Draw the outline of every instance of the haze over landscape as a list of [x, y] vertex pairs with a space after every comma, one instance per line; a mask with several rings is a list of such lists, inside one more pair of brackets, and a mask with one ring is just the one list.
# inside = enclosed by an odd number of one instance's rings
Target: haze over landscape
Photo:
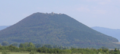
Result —
[[53, 12], [58, 13], [64, 13], [74, 18], [78, 21], [90, 27], [92, 27], [96, 26], [109, 28], [116, 29], [120, 29], [120, 24], [119, 26], [120, 20], [119, 22], [120, 18], [119, 20], [120, 14], [119, 16], [120, 12], [120, 6], [119, 8], [120, 3], [120, 0], [74, 0], [76, 1], [71, 0], [67, 1], [69, 0], [58, 0], [60, 1], [52, 0], [47, 0], [49, 1], [43, 0], [18, 0], [20, 1], [16, 0], [12, 0], [11, 2], [11, 0], [7, 1], [3, 0], [1, 1], [0, 2], [0, 26], [8, 25], [6, 26], [12, 25], [16, 23], [32, 13], [38, 12], [49, 13]]
[[119, 22], [120, 12], [119, 8], [120, 10], [119, 4], [120, 6], [120, 0], [79, 0], [74, 1], [72, 0], [67, 1], [63, 0], [58, 1], [54, 0], [47, 1], [41, 0], [33, 0], [35, 1], [29, 0], [22, 0], [18, 1], [1, 1], [0, 4], [0, 43], [6, 41], [10, 43], [14, 43], [15, 42], [20, 43], [29, 42], [43, 44], [59, 45], [64, 46], [69, 46], [85, 48], [90, 47], [99, 48], [103, 46], [106, 47], [111, 48], [115, 48], [115, 47], [119, 48], [120, 44], [118, 44], [120, 40], [119, 36], [120, 28], [120, 24], [119, 26], [120, 20]]
[[120, 24], [119, 26], [120, 20], [120, 0], [7, 0], [9, 1], [4, 0], [0, 0], [0, 54], [120, 54]]

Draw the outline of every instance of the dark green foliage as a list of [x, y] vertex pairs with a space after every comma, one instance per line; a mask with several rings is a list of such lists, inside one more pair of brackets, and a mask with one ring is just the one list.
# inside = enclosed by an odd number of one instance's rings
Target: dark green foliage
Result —
[[25, 48], [25, 45], [21, 43], [19, 46], [21, 48]]
[[13, 51], [17, 51], [15, 52], [19, 51], [19, 48], [15, 46], [9, 45], [11, 46], [6, 47], [9, 49], [7, 50]]
[[[1, 31], [0, 32], [0, 42], [7, 41], [11, 43], [15, 42], [20, 43], [28, 42], [44, 44], [49, 44], [53, 45], [66, 46], [70, 47], [71, 46], [76, 47], [80, 47], [85, 48], [90, 47], [99, 48], [103, 46], [111, 48], [117, 47], [117, 45], [112, 42], [118, 42], [118, 40], [114, 38], [103, 34], [93, 30], [93, 29], [90, 28], [83, 24], [68, 16], [64, 14], [54, 14], [50, 13], [52, 14], [39, 13], [35, 13], [29, 16], [17, 23], [9, 27], [8, 28]], [[24, 48], [27, 47], [21, 44], [20, 47], [22, 48]], [[50, 45], [49, 47], [51, 47]]]
[[10, 45], [18, 47], [18, 43], [13, 43]]
[[18, 46], [21, 48], [30, 48], [28, 47], [32, 48], [35, 48], [35, 45], [32, 43], [31, 42], [29, 43], [25, 42], [27, 43], [22, 43]]

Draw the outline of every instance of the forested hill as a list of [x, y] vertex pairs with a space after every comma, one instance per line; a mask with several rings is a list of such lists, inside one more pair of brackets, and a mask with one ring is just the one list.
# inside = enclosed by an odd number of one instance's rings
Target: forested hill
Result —
[[37, 12], [39, 13], [35, 13], [25, 18], [19, 22], [9, 27], [8, 28], [1, 31], [0, 32], [0, 42], [7, 41], [11, 43], [12, 42], [19, 42], [17, 43], [26, 42], [30, 42], [43, 44], [47, 44], [58, 45], [66, 46], [83, 47], [93, 47], [98, 48], [103, 46], [108, 47], [117, 47], [117, 45], [112, 42], [118, 42], [118, 40], [112, 37], [105, 35], [94, 30], [79, 22], [69, 16], [65, 14], [48, 13], [41, 13]]

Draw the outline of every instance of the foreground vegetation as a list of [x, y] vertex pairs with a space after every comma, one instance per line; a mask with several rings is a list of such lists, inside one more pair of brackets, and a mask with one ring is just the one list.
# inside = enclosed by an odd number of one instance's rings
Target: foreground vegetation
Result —
[[29, 43], [22, 43], [18, 45], [17, 44], [15, 45], [16, 44], [6, 45], [8, 43], [2, 43], [2, 45], [0, 47], [0, 51], [1, 53], [0, 54], [120, 54], [120, 50], [116, 48], [112, 50], [111, 50], [107, 48], [103, 47], [99, 49], [89, 48], [78, 48], [68, 47], [70, 48], [66, 47], [57, 46], [49, 45], [44, 45]]

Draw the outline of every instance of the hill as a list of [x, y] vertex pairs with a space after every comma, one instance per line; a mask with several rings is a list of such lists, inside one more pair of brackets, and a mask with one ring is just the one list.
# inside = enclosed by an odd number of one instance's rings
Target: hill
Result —
[[0, 26], [0, 30], [2, 30], [8, 27], [9, 26]]
[[60, 45], [65, 46], [82, 47], [93, 47], [98, 48], [103, 46], [108, 47], [118, 47], [112, 42], [117, 42], [119, 41], [115, 38], [105, 35], [94, 30], [79, 22], [69, 16], [65, 14], [46, 13], [41, 13], [37, 12], [39, 13], [35, 13], [25, 18], [19, 22], [1, 31], [0, 32], [0, 42], [5, 41], [7, 41], [11, 43], [16, 42], [22, 43], [23, 42], [31, 42], [36, 43], [45, 44]]
[[116, 38], [120, 41], [120, 29], [113, 29], [101, 27], [93, 27], [91, 28], [102, 33]]

